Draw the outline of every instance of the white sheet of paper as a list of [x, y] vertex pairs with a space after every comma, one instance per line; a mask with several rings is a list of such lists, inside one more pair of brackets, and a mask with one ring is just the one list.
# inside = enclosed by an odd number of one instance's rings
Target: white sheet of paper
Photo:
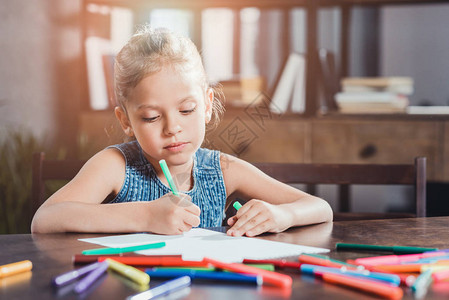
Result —
[[95, 238], [79, 239], [80, 241], [97, 244], [108, 247], [125, 247], [146, 244], [156, 242], [166, 242], [166, 246], [162, 248], [139, 251], [136, 253], [146, 255], [182, 255], [184, 260], [201, 260], [205, 257], [211, 258], [226, 262], [240, 262], [244, 259], [272, 259], [291, 256], [297, 256], [303, 253], [320, 253], [329, 252], [329, 249], [298, 245], [265, 240], [257, 238], [239, 237], [232, 237], [220, 232], [199, 228], [195, 228], [181, 235], [162, 235], [142, 233], [136, 234], [118, 235]]

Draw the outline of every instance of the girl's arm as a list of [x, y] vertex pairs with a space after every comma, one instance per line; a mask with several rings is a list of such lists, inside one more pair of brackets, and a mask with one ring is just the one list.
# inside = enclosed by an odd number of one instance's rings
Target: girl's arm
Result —
[[264, 232], [281, 232], [293, 226], [299, 226], [332, 221], [333, 215], [332, 210], [327, 202], [322, 199], [308, 194], [276, 180], [270, 177], [252, 165], [240, 159], [223, 154], [221, 159], [222, 165], [222, 169], [228, 196], [235, 191], [250, 200], [239, 209], [236, 215], [228, 220], [228, 224], [232, 226], [228, 232], [229, 235], [239, 236], [243, 235], [252, 236], [258, 235]]
[[148, 231], [167, 234], [179, 234], [199, 224], [199, 208], [194, 205], [178, 205], [184, 200], [169, 194], [151, 202], [135, 202], [112, 204], [100, 204], [110, 195], [116, 195], [122, 187], [125, 174], [125, 160], [121, 153], [114, 149], [107, 149], [98, 153], [87, 162], [76, 176], [66, 185], [51, 196], [37, 211], [32, 222], [31, 229], [32, 233], [65, 232], [131, 232]]

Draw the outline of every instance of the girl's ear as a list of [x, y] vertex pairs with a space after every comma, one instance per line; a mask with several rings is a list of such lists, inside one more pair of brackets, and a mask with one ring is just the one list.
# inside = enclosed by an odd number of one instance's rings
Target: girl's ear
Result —
[[205, 107], [206, 124], [210, 122], [212, 117], [213, 106], [214, 96], [214, 92], [212, 88], [208, 88], [206, 92]]
[[131, 124], [127, 115], [123, 108], [116, 106], [114, 111], [116, 117], [120, 123], [122, 128], [126, 135], [132, 137], [134, 136]]

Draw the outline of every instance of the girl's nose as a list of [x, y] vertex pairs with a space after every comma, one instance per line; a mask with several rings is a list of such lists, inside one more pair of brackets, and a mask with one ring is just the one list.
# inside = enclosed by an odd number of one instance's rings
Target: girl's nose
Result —
[[182, 128], [176, 117], [171, 116], [167, 116], [164, 128], [164, 133], [167, 135], [174, 135], [178, 133], [182, 130]]

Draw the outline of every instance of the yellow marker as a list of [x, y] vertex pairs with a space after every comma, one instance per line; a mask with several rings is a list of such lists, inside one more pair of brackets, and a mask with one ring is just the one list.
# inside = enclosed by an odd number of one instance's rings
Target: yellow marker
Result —
[[115, 271], [135, 282], [141, 285], [148, 285], [150, 281], [150, 279], [149, 275], [131, 266], [126, 265], [118, 262], [112, 259], [106, 259], [104, 260], [108, 262], [110, 268]]
[[449, 269], [449, 264], [440, 264], [434, 263], [436, 264], [431, 264], [425, 265], [421, 267], [421, 273], [422, 273], [430, 269], [431, 270], [434, 272], [437, 271]]
[[0, 278], [8, 277], [9, 276], [20, 273], [24, 272], [29, 271], [32, 269], [32, 262], [28, 260], [23, 260], [25, 261], [21, 261], [4, 265], [0, 266]]

